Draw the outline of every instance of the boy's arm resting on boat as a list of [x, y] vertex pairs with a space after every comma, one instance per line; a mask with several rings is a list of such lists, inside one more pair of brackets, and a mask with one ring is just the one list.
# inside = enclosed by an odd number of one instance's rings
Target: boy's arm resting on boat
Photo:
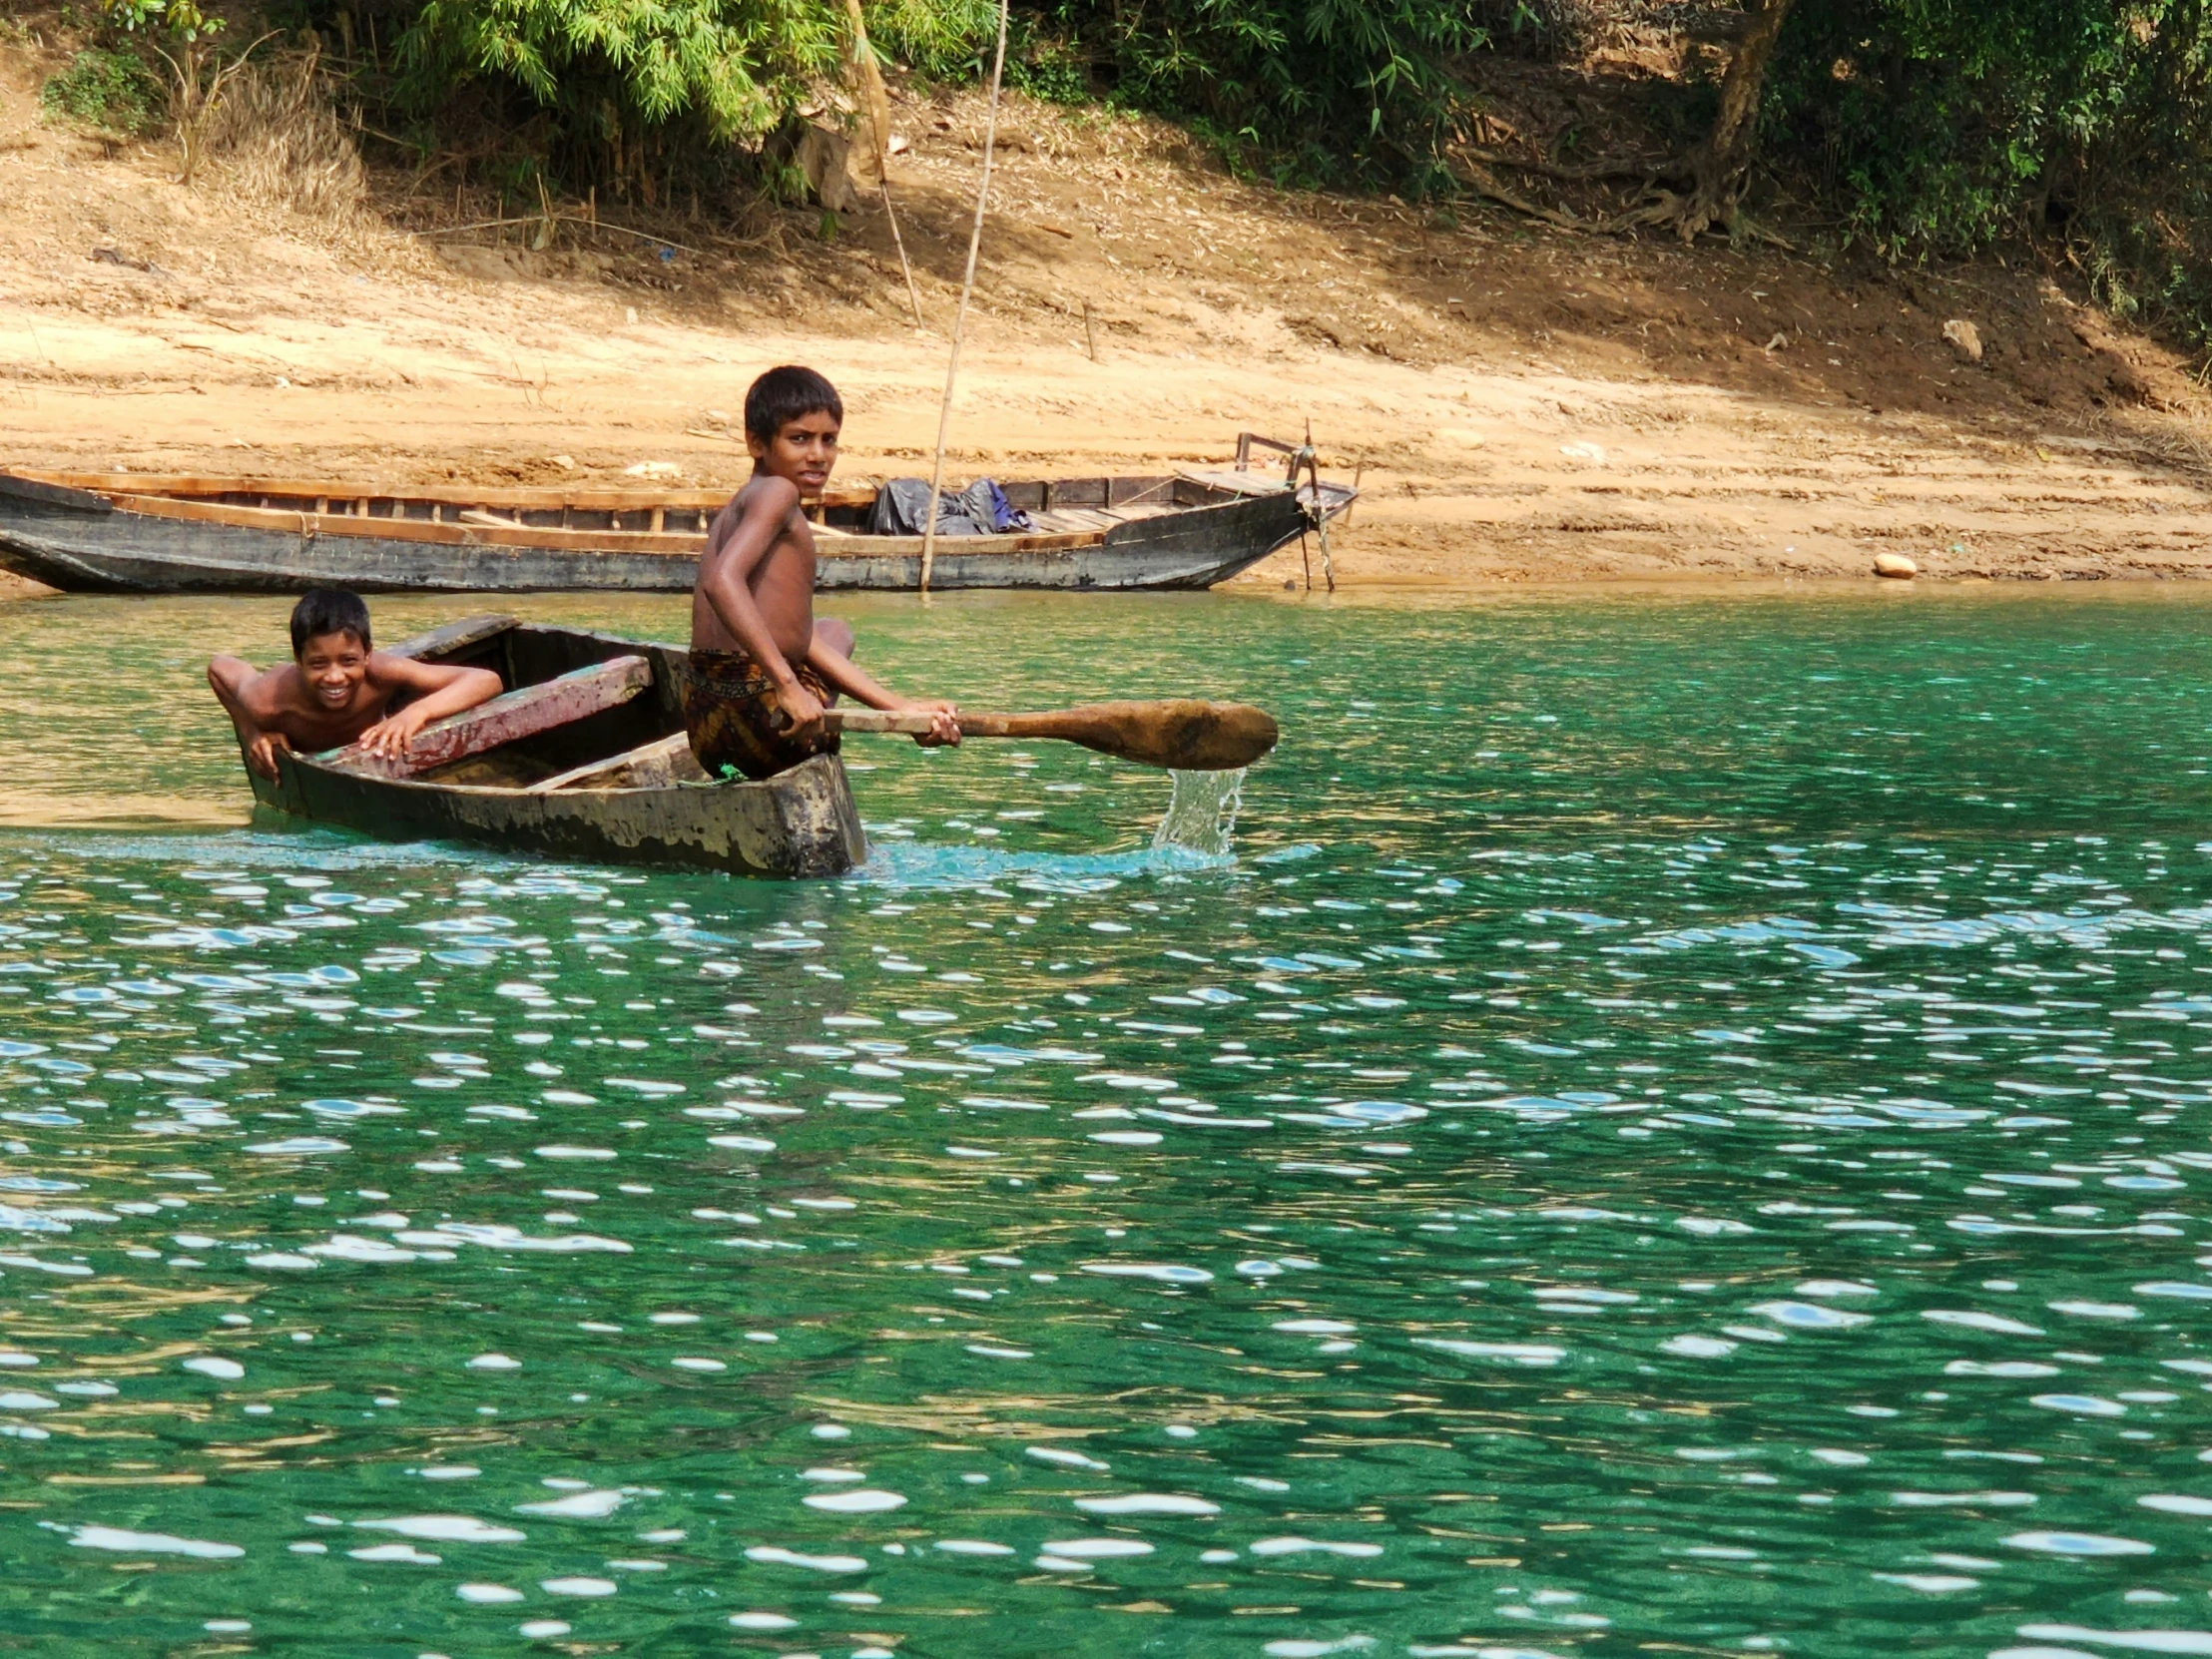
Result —
[[432, 664], [377, 651], [370, 657], [369, 674], [374, 687], [389, 697], [400, 692], [413, 692], [412, 700], [367, 728], [355, 741], [372, 755], [402, 756], [418, 733], [430, 723], [475, 707], [502, 693], [504, 688], [499, 675], [488, 669]]
[[272, 780], [277, 776], [276, 752], [290, 750], [289, 738], [273, 724], [276, 710], [265, 683], [268, 679], [241, 658], [221, 654], [210, 661], [207, 673], [209, 685], [233, 723], [249, 767]]
[[916, 734], [915, 742], [925, 747], [955, 746], [961, 741], [955, 706], [950, 700], [908, 698], [895, 693], [874, 680], [824, 638], [819, 629], [809, 652], [808, 662], [830, 688], [869, 707], [888, 711], [928, 713], [933, 719], [930, 732]]

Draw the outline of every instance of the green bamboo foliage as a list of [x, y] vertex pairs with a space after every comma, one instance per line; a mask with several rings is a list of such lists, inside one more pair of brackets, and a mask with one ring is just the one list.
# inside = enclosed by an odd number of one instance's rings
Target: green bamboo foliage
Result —
[[[1230, 157], [1289, 177], [1403, 182], [1431, 167], [1460, 90], [1452, 64], [1483, 41], [1464, 4], [1425, 0], [1053, 0], [1016, 6], [1012, 86], [1062, 100], [1094, 96], [1183, 118]], [[679, 124], [719, 141], [746, 141], [772, 129], [835, 68], [844, 27], [843, 8], [831, 0], [424, 0], [398, 40], [402, 98], [427, 111], [471, 84], [517, 89], [571, 126], [636, 133]], [[971, 78], [995, 30], [995, 0], [871, 0], [865, 11], [878, 50], [936, 80]]]
[[769, 131], [802, 99], [809, 84], [835, 72], [842, 29], [841, 13], [814, 0], [427, 0], [399, 40], [402, 94], [420, 105], [432, 105], [473, 81], [509, 81], [544, 107], [594, 128], [623, 123], [637, 131], [677, 124], [696, 125], [716, 141], [740, 141]]
[[1437, 162], [1441, 145], [1465, 98], [1457, 64], [1487, 39], [1466, 0], [1064, 0], [1043, 10], [1053, 25], [1090, 48], [1110, 72], [1115, 96], [1125, 103], [1181, 117], [1216, 142], [1226, 155], [1292, 183], [1352, 181], [1424, 189], [1444, 183]]
[[[988, 72], [985, 55], [996, 36], [997, 0], [866, 0], [863, 7], [870, 37], [880, 51], [931, 78], [949, 80], [978, 77]], [[1014, 7], [1014, 22], [1025, 29], [1032, 21], [1030, 7]]]

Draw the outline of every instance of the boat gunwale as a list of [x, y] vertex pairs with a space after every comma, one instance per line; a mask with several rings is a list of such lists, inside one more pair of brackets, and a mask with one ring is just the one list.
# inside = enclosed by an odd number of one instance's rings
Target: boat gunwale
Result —
[[[91, 494], [147, 496], [218, 505], [235, 505], [205, 499], [228, 494], [284, 495], [344, 502], [399, 500], [486, 509], [502, 504], [529, 510], [643, 511], [658, 507], [687, 511], [720, 510], [734, 492], [724, 487], [691, 489], [512, 485], [403, 484], [290, 477], [184, 473], [88, 472], [0, 463], [0, 474]], [[1288, 489], [1290, 485], [1257, 468], [1244, 473], [1258, 486], [1232, 491], [1209, 482], [1212, 475], [1233, 476], [1227, 470], [1183, 467], [1162, 473], [1108, 473], [1002, 480], [1017, 487], [1033, 483], [1057, 487], [1096, 482], [1112, 485], [1146, 484], [1147, 492], [1180, 480], [1235, 494], [1266, 494]], [[843, 509], [865, 509], [875, 501], [877, 488], [828, 489], [815, 505]], [[1221, 503], [1210, 501], [1176, 508], [1183, 511]]]
[[[230, 494], [295, 495], [340, 501], [377, 500], [425, 501], [464, 507], [484, 507], [499, 501], [534, 510], [568, 507], [586, 510], [648, 510], [657, 506], [690, 511], [720, 509], [731, 497], [728, 489], [575, 488], [564, 486], [509, 485], [494, 489], [450, 484], [393, 485], [375, 481], [351, 481], [187, 473], [87, 472], [0, 465], [0, 470], [20, 478], [101, 495], [147, 495], [187, 500]], [[865, 507], [873, 501], [874, 490], [828, 491], [823, 500], [833, 507]]]
[[[686, 793], [693, 794], [722, 789], [737, 790], [754, 785], [775, 784], [776, 777], [764, 780], [746, 779], [710, 780], [703, 783], [543, 792], [522, 786], [460, 784], [419, 778], [391, 779], [334, 764], [322, 756], [286, 755], [294, 767], [309, 768], [326, 775], [406, 791], [507, 798], [540, 802]], [[620, 755], [602, 759], [619, 760]]]
[[[216, 524], [296, 538], [380, 539], [441, 546], [505, 548], [559, 552], [615, 552], [696, 559], [706, 546], [705, 533], [520, 526], [509, 527], [344, 514], [324, 514], [288, 508], [251, 508], [165, 496], [116, 493], [106, 497], [117, 511], [166, 520]], [[1100, 545], [1110, 531], [960, 537], [961, 551], [979, 553], [1051, 552]], [[815, 525], [815, 531], [840, 555], [846, 552], [891, 554], [919, 550], [920, 536], [867, 536]], [[1222, 501], [1179, 510], [1193, 513], [1235, 503]]]

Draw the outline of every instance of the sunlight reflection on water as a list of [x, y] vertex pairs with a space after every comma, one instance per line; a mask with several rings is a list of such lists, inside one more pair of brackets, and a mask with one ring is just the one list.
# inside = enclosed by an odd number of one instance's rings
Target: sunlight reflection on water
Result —
[[[1245, 782], [1235, 853], [1192, 849], [1237, 811], [1234, 779], [1195, 788], [1073, 751], [873, 752], [854, 782], [876, 851], [853, 879], [807, 884], [580, 865], [304, 832], [5, 831], [0, 861], [0, 1624], [37, 1648], [152, 1656], [203, 1644], [457, 1655], [553, 1642], [650, 1652], [1177, 1655], [2030, 1652], [2203, 1650], [2207, 1235], [2195, 1192], [2212, 1177], [2212, 844], [2203, 840], [2212, 709], [2193, 613], [2154, 606], [1299, 608], [1200, 601], [862, 609], [872, 662], [971, 694], [1115, 695], [1174, 672], [1281, 710], [1288, 738]], [[244, 792], [191, 674], [109, 651], [73, 601], [41, 611], [32, 669], [176, 726], [165, 792], [221, 806]], [[0, 709], [0, 756], [89, 800], [140, 769], [22, 701]], [[280, 605], [146, 607], [176, 661], [281, 620]], [[637, 631], [663, 610], [566, 611]]]

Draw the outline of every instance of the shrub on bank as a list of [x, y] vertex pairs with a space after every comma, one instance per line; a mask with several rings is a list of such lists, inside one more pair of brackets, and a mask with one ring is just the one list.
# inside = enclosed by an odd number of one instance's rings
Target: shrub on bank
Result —
[[42, 112], [48, 120], [63, 120], [121, 139], [145, 138], [161, 130], [166, 106], [163, 85], [144, 60], [131, 51], [93, 48], [76, 53], [68, 66], [43, 84], [40, 100]]
[[1772, 165], [1803, 174], [1845, 235], [1895, 259], [1971, 254], [1995, 244], [2028, 244], [2077, 267], [2112, 310], [2174, 327], [2200, 344], [2212, 343], [2212, 4], [2205, 0], [1978, 0], [1974, 6], [1934, 5], [1928, 0], [1835, 0], [1798, 6], [1785, 33], [1769, 93], [1767, 144]]

